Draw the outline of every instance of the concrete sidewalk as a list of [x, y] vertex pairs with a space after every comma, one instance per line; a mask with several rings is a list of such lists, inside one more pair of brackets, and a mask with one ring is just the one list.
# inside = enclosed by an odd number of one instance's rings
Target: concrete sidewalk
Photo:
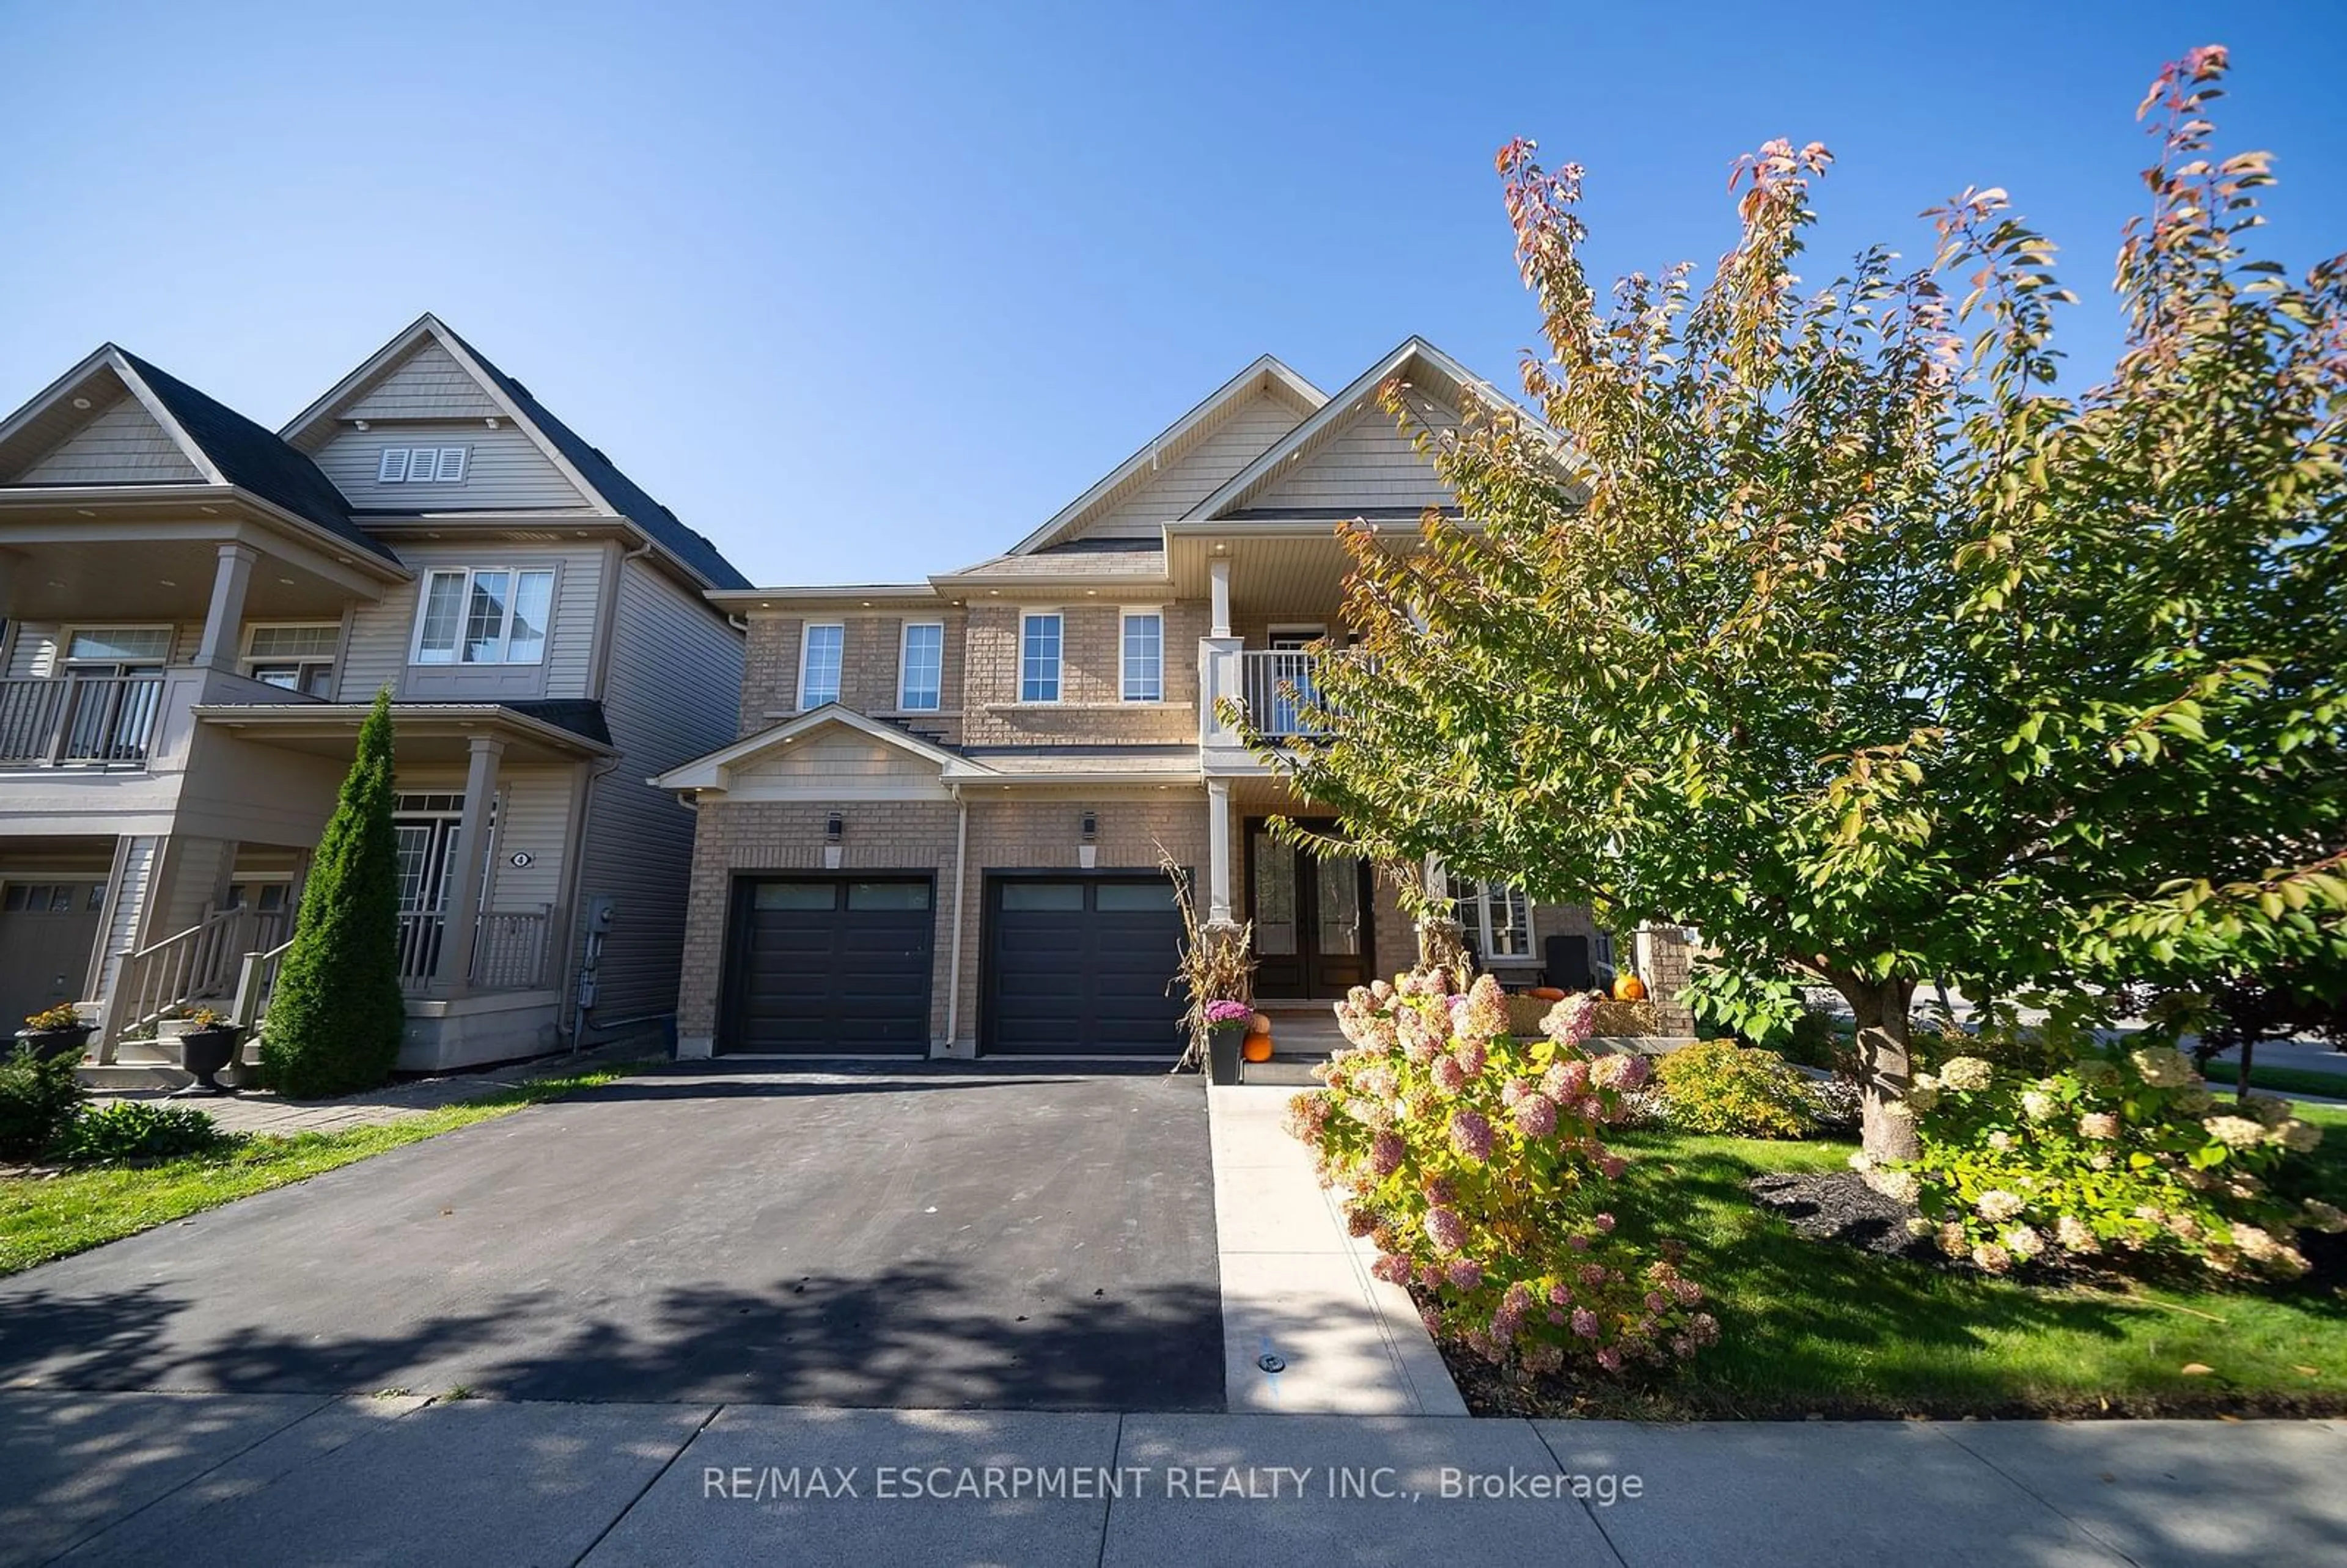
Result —
[[1831, 1423], [1675, 1426], [1444, 1418], [859, 1410], [706, 1404], [555, 1404], [272, 1396], [0, 1392], [0, 1563], [498, 1563], [680, 1564], [776, 1561], [880, 1564], [1368, 1563], [1768, 1564], [2329, 1564], [2347, 1543], [2347, 1430], [2322, 1422]]

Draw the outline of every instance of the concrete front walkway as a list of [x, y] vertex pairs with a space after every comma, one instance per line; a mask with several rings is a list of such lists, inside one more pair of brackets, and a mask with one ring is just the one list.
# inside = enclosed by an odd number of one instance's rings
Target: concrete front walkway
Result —
[[1225, 1402], [1232, 1411], [1466, 1416], [1466, 1408], [1405, 1289], [1370, 1276], [1374, 1245], [1345, 1230], [1337, 1194], [1318, 1186], [1308, 1150], [1281, 1125], [1294, 1087], [1236, 1086], [1208, 1089], [1223, 1318]]
[[0, 1564], [497, 1563], [674, 1565], [766, 1561], [881, 1564], [1438, 1563], [1511, 1563], [1651, 1568], [1689, 1564], [2038, 1565], [2333, 1564], [2347, 1536], [2347, 1431], [2323, 1422], [1813, 1423], [1689, 1426], [1382, 1417], [825, 1409], [733, 1404], [551, 1404], [262, 1395], [81, 1394], [0, 1391]]

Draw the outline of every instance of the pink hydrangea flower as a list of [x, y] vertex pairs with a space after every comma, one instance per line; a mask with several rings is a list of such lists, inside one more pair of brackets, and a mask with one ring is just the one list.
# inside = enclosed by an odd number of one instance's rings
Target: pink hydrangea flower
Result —
[[1467, 1227], [1464, 1221], [1454, 1210], [1440, 1205], [1430, 1209], [1425, 1219], [1425, 1228], [1430, 1241], [1439, 1252], [1448, 1254], [1459, 1252], [1467, 1240]]
[[1556, 1306], [1563, 1307], [1569, 1306], [1573, 1300], [1568, 1285], [1561, 1281], [1551, 1285], [1548, 1294], [1548, 1299]]
[[1481, 1041], [1471, 1038], [1460, 1042], [1452, 1054], [1463, 1072], [1470, 1080], [1481, 1074], [1488, 1061], [1487, 1050]]
[[1544, 1138], [1554, 1132], [1557, 1125], [1557, 1110], [1555, 1102], [1538, 1092], [1532, 1092], [1520, 1099], [1514, 1106], [1513, 1115], [1517, 1129], [1527, 1137]]
[[1483, 1271], [1480, 1264], [1471, 1259], [1457, 1258], [1447, 1266], [1446, 1276], [1450, 1285], [1462, 1291], [1473, 1290], [1482, 1284]]
[[1379, 1178], [1390, 1175], [1402, 1165], [1406, 1153], [1406, 1144], [1399, 1133], [1389, 1129], [1378, 1132], [1372, 1140], [1368, 1161], [1370, 1171]]
[[1468, 991], [1464, 1009], [1457, 1010], [1460, 1033], [1470, 1041], [1477, 1044], [1508, 1033], [1508, 1010], [1501, 988], [1494, 977], [1485, 974], [1476, 979]]
[[1608, 1271], [1601, 1265], [1592, 1263], [1582, 1266], [1578, 1273], [1584, 1286], [1594, 1287], [1605, 1284], [1608, 1277]]
[[1598, 1337], [1599, 1324], [1594, 1313], [1583, 1307], [1573, 1310], [1571, 1318], [1572, 1330], [1577, 1337], [1593, 1339]]
[[1518, 1076], [1510, 1078], [1502, 1086], [1500, 1097], [1503, 1107], [1512, 1108], [1527, 1095], [1534, 1091], [1534, 1088], [1530, 1080]]
[[1615, 1228], [1616, 1219], [1610, 1212], [1603, 1212], [1594, 1216], [1594, 1223], [1600, 1231], [1609, 1233]]
[[1396, 1284], [1407, 1284], [1411, 1277], [1412, 1270], [1408, 1259], [1391, 1255], [1381, 1255], [1371, 1265], [1371, 1273], [1376, 1278]]
[[1599, 1167], [1607, 1179], [1618, 1179], [1626, 1169], [1626, 1162], [1618, 1156], [1608, 1154], [1600, 1158], [1598, 1162]]
[[1605, 1347], [1597, 1351], [1594, 1358], [1601, 1367], [1609, 1373], [1618, 1373], [1623, 1369], [1624, 1360], [1619, 1351], [1612, 1347]]
[[1481, 1112], [1462, 1108], [1452, 1115], [1449, 1129], [1453, 1146], [1462, 1157], [1481, 1163], [1490, 1159], [1493, 1143], [1493, 1130], [1490, 1122]]
[[1565, 1237], [1568, 1246], [1576, 1251], [1587, 1251], [1591, 1244], [1591, 1240], [1587, 1235], [1576, 1233]]
[[1457, 1095], [1465, 1086], [1468, 1075], [1454, 1053], [1436, 1058], [1431, 1071], [1432, 1081], [1438, 1090], [1448, 1095]]

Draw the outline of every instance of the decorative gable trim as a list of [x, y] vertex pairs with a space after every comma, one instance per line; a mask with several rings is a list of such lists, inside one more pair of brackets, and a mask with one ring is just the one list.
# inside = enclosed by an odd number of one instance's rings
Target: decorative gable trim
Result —
[[[211, 457], [172, 414], [119, 348], [108, 343], [100, 346], [0, 424], [0, 472], [16, 472], [36, 462], [67, 442], [127, 393], [172, 443], [196, 475], [195, 478], [172, 481], [143, 478], [122, 483], [198, 483], [224, 487], [230, 484]], [[91, 405], [85, 417], [19, 462], [6, 460], [5, 453], [40, 420], [74, 396], [88, 396]], [[119, 390], [108, 387], [108, 373]]]
[[427, 312], [334, 385], [280, 431], [281, 438], [305, 451], [315, 450], [340, 419], [358, 417], [352, 410], [374, 393], [381, 380], [425, 344], [435, 345], [463, 371], [495, 413], [487, 416], [509, 420], [589, 506], [604, 514], [623, 515], [563, 454], [541, 428], [500, 387], [497, 378], [488, 374], [454, 332]]
[[732, 771], [815, 732], [835, 727], [857, 733], [871, 740], [936, 766], [939, 784], [994, 776], [997, 771], [963, 755], [832, 702], [647, 780], [651, 787], [688, 794], [702, 791], [725, 792], [730, 788]]
[[1011, 555], [1028, 554], [1072, 538], [1129, 483], [1147, 472], [1170, 451], [1176, 454], [1243, 400], [1266, 390], [1296, 405], [1300, 414], [1320, 409], [1327, 401], [1325, 394], [1273, 355], [1261, 356], [1155, 436], [1010, 550]]
[[1456, 405], [1473, 398], [1503, 407], [1512, 406], [1496, 389], [1449, 355], [1414, 334], [1380, 360], [1189, 511], [1182, 521], [1210, 520], [1239, 508], [1285, 477], [1291, 463], [1300, 461], [1373, 403], [1385, 384], [1398, 375]]

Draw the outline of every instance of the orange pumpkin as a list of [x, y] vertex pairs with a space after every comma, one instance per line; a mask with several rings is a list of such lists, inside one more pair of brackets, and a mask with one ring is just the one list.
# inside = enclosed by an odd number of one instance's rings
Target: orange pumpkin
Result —
[[1530, 989], [1526, 994], [1536, 1000], [1557, 1001], [1564, 999], [1566, 994], [1562, 989], [1549, 986], [1542, 986]]
[[1273, 1057], [1273, 1043], [1271, 1035], [1267, 1032], [1249, 1034], [1243, 1042], [1242, 1054], [1245, 1061], [1251, 1062], [1267, 1062]]
[[1633, 972], [1624, 971], [1616, 976], [1612, 995], [1618, 1000], [1630, 1001], [1645, 999], [1647, 989], [1642, 979]]

